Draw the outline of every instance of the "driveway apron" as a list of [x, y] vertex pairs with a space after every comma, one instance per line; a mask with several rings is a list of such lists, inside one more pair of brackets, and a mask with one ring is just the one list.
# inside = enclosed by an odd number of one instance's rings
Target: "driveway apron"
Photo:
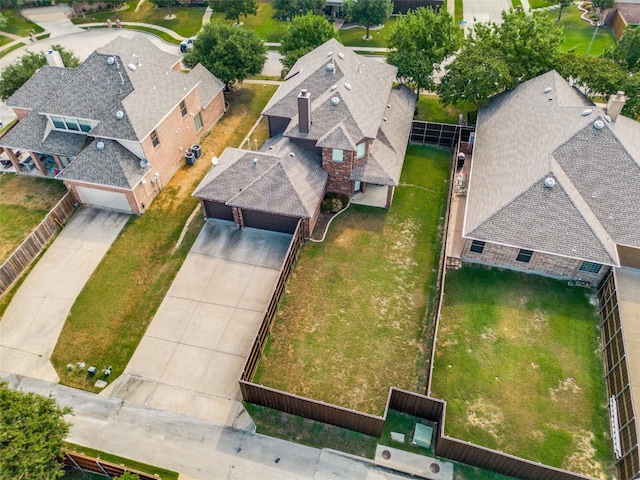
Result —
[[209, 220], [198, 237], [122, 376], [105, 390], [103, 394], [151, 407], [193, 416], [223, 424], [238, 426], [237, 417], [243, 412], [238, 381], [245, 359], [262, 319], [291, 240], [292, 235], [251, 228], [238, 230], [233, 222], [220, 220]]
[[73, 217], [50, 246], [19, 288], [7, 309], [0, 324], [0, 370], [56, 383], [60, 379], [50, 362], [50, 358], [68, 314], [76, 298], [129, 218], [126, 214], [83, 206]]

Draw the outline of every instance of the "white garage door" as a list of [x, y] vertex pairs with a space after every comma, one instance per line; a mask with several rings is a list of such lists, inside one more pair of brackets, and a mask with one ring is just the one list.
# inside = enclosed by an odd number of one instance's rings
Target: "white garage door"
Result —
[[81, 203], [104, 207], [127, 212], [132, 212], [131, 208], [125, 194], [121, 192], [116, 192], [97, 189], [78, 186], [76, 188], [81, 200]]

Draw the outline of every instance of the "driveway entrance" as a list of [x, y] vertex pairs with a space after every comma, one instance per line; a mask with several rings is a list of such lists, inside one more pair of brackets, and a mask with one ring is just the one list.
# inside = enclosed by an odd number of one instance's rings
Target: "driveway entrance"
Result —
[[225, 220], [209, 220], [198, 237], [137, 349], [122, 376], [106, 389], [104, 394], [143, 405], [207, 419], [221, 424], [232, 425], [241, 410], [238, 380], [247, 355], [264, 313], [292, 238], [289, 234], [249, 228], [238, 230], [233, 222]]

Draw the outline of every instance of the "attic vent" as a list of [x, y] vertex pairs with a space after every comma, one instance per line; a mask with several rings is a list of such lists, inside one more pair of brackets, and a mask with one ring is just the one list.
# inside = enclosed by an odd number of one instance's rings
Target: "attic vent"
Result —
[[253, 158], [253, 165], [255, 168], [256, 164], [257, 166], [258, 160], [257, 158]]
[[115, 62], [115, 58], [113, 56], [109, 56], [107, 59], [107, 64], [109, 65], [113, 65]]
[[545, 187], [550, 189], [554, 187], [556, 183], [555, 179], [551, 177], [547, 177], [544, 181], [544, 185]]
[[293, 158], [294, 156], [295, 158], [295, 154], [292, 152], [290, 152], [289, 155], [289, 157]]
[[340, 59], [344, 59], [345, 57], [343, 53], [341, 51], [340, 53], [339, 51], [338, 56]]
[[149, 164], [148, 160], [144, 159], [141, 159], [139, 163], [139, 164], [141, 168], [146, 168]]
[[334, 64], [332, 63], [327, 63], [326, 67], [326, 71], [329, 72], [334, 72]]
[[605, 125], [603, 121], [601, 120], [596, 120], [593, 124], [594, 128], [597, 130], [601, 130], [603, 129]]
[[387, 108], [391, 109], [389, 108], [391, 108], [391, 104], [387, 104]]
[[135, 71], [136, 70], [136, 66], [132, 63], [130, 63], [129, 65], [128, 63], [128, 67], [131, 71]]
[[121, 120], [124, 116], [124, 112], [122, 110], [118, 110], [115, 115], [116, 117], [116, 119]]
[[592, 112], [592, 110], [590, 109], [586, 109], [582, 111], [581, 115], [583, 116], [587, 116], [591, 114]]
[[331, 105], [336, 106], [340, 103], [340, 99], [337, 97], [332, 97], [330, 101]]
[[327, 57], [331, 57], [333, 55], [333, 51], [330, 51], [327, 53]]
[[550, 93], [552, 90], [552, 88], [550, 87], [546, 87], [543, 91], [543, 93]]
[[330, 91], [334, 91], [339, 87], [336, 85], [334, 85], [330, 87]]
[[387, 122], [387, 117], [383, 117], [383, 121], [386, 122]]
[[98, 143], [97, 141], [96, 148], [100, 151], [104, 149], [105, 145], [104, 142], [100, 141]]
[[349, 83], [345, 83], [344, 86], [347, 90], [351, 90], [352, 87], [351, 86]]
[[609, 115], [605, 115], [604, 118], [609, 124], [612, 120], [610, 116]]

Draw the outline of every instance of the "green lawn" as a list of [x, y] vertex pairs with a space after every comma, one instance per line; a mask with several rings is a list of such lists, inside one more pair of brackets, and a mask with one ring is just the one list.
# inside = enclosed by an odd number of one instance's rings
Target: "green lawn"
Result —
[[[191, 167], [185, 166], [178, 171], [142, 216], [132, 216], [76, 300], [66, 321], [52, 357], [52, 361], [63, 383], [71, 386], [93, 390], [92, 381], [78, 369], [68, 372], [65, 366], [69, 363], [75, 364], [80, 359], [98, 365], [113, 365], [112, 380], [123, 371], [174, 278], [203, 224], [202, 215], [196, 215], [180, 248], [174, 254], [172, 251], [189, 216], [199, 201], [190, 195], [211, 166], [208, 161], [202, 161]], [[220, 154], [226, 146], [239, 144], [255, 121], [276, 87], [259, 85], [241, 85], [225, 98], [231, 107], [201, 144], [207, 157]]]
[[14, 174], [0, 175], [0, 263], [7, 259], [10, 255], [45, 217], [50, 210], [64, 195], [67, 191], [62, 182], [58, 180], [33, 177], [21, 176]]
[[425, 382], [425, 312], [432, 307], [440, 251], [441, 225], [445, 202], [450, 153], [428, 147], [409, 146], [400, 185], [396, 190], [391, 210], [354, 205], [334, 220], [323, 243], [307, 243], [291, 278], [254, 381], [290, 392], [381, 416], [391, 385], [415, 391]]
[[[273, 18], [273, 9], [270, 2], [264, 1], [258, 1], [258, 14], [240, 18], [243, 24], [242, 28], [253, 30], [260, 38], [267, 42], [279, 42], [282, 35], [288, 26], [288, 22], [280, 21]], [[225, 19], [224, 13], [213, 13], [212, 20], [216, 19], [224, 23], [232, 24], [236, 21]]]
[[340, 40], [344, 45], [360, 47], [367, 47], [386, 48], [390, 34], [397, 20], [395, 16], [387, 21], [381, 29], [370, 29], [370, 33], [371, 39], [365, 40], [366, 29], [363, 27], [344, 28], [339, 30]]
[[[596, 29], [588, 23], [580, 19], [581, 13], [574, 4], [563, 9], [563, 11], [560, 23], [564, 28], [565, 38], [561, 48], [564, 51], [574, 50], [579, 54], [586, 54]], [[589, 52], [590, 56], [599, 56], [608, 48], [614, 46], [615, 40], [610, 27], [600, 27]], [[550, 10], [545, 13], [556, 20], [558, 15], [558, 10]]]
[[429, 94], [421, 94], [417, 106], [418, 114], [415, 118], [416, 120], [440, 123], [450, 123], [457, 124], [459, 114], [462, 114], [465, 119], [468, 112], [475, 110], [475, 106], [468, 102], [461, 102], [456, 105], [443, 107], [437, 95]]
[[446, 433], [451, 436], [546, 464], [597, 477], [611, 473], [612, 454], [607, 436], [608, 422], [606, 395], [598, 346], [597, 315], [588, 291], [569, 286], [564, 282], [537, 276], [465, 265], [461, 270], [447, 273], [432, 382], [432, 396], [447, 400]]
[[21, 36], [22, 37], [28, 37], [30, 32], [39, 33], [44, 31], [41, 27], [25, 18], [18, 10], [3, 10], [2, 13], [8, 21], [1, 30], [1, 31]]
[[454, 19], [456, 23], [460, 22], [464, 19], [463, 0], [454, 0]]

